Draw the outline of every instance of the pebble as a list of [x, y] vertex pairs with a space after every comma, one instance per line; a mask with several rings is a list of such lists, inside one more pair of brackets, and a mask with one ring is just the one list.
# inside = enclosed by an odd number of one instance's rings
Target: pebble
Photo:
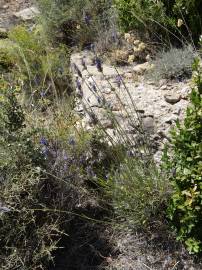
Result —
[[174, 104], [180, 101], [181, 99], [181, 95], [173, 93], [174, 94], [168, 94], [164, 95], [165, 100], [167, 103]]

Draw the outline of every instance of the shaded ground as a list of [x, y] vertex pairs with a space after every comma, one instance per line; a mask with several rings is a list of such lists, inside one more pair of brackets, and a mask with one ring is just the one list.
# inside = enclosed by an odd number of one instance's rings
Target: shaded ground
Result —
[[155, 222], [147, 231], [135, 232], [128, 230], [123, 230], [116, 236], [117, 240], [117, 246], [120, 252], [117, 258], [115, 258], [111, 264], [107, 269], [110, 270], [178, 270], [198, 270], [202, 269], [201, 259], [196, 256], [188, 254], [183, 245], [176, 241], [175, 235], [170, 232], [168, 226], [164, 225], [159, 222]]

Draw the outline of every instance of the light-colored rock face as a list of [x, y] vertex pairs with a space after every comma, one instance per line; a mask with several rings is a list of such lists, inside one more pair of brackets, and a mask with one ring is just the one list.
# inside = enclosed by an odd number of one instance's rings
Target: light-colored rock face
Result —
[[35, 11], [35, 6], [33, 11], [33, 5], [34, 1], [30, 0], [0, 0], [0, 28], [8, 29], [17, 23], [19, 20], [20, 19], [15, 16], [16, 12], [17, 14], [23, 12], [21, 11], [28, 9], [26, 8], [32, 7], [32, 11], [36, 12]]
[[[189, 82], [176, 82], [170, 83], [164, 80], [157, 83], [153, 82], [146, 82], [140, 71], [138, 80], [134, 81], [135, 75], [144, 66], [148, 67], [148, 63], [137, 65], [134, 64], [115, 68], [107, 64], [103, 64], [103, 74], [99, 72], [95, 66], [87, 65], [87, 70], [83, 70], [81, 59], [84, 59], [85, 63], [91, 63], [92, 53], [88, 51], [83, 51], [85, 52], [72, 54], [71, 60], [82, 72], [82, 78], [77, 78], [81, 82], [82, 92], [82, 98], [78, 99], [78, 106], [75, 108], [82, 118], [86, 129], [90, 129], [94, 127], [94, 122], [89, 115], [85, 111], [84, 107], [88, 108], [99, 120], [102, 126], [115, 138], [117, 132], [111, 117], [106, 115], [106, 106], [111, 109], [116, 125], [116, 121], [120, 125], [123, 132], [130, 138], [135, 138], [138, 129], [140, 129], [140, 124], [137, 117], [141, 118], [142, 128], [147, 136], [150, 136], [157, 146], [155, 150], [155, 158], [159, 162], [165, 141], [169, 140], [169, 130], [175, 123], [177, 119], [182, 120], [188, 103], [187, 97], [190, 91]], [[124, 83], [118, 79], [123, 78]]]
[[39, 14], [39, 10], [34, 6], [31, 6], [31, 7], [18, 11], [20, 12], [15, 12], [13, 15], [17, 18], [23, 21], [28, 21], [32, 20]]

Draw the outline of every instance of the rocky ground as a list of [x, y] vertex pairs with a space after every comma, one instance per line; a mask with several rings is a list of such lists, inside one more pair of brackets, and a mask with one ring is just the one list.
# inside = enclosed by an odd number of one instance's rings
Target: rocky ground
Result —
[[[89, 111], [94, 113], [109, 135], [116, 136], [115, 132], [116, 130], [111, 119], [106, 114], [106, 103], [110, 106], [114, 115], [124, 131], [130, 137], [136, 136], [137, 127], [133, 121], [137, 121], [137, 113], [142, 120], [144, 131], [149, 134], [154, 144], [155, 159], [159, 162], [161, 157], [163, 145], [169, 140], [169, 131], [177, 119], [182, 120], [186, 108], [188, 103], [187, 98], [190, 90], [189, 81], [178, 82], [174, 82], [163, 80], [156, 82], [148, 81], [144, 79], [144, 70], [141, 69], [143, 65], [149, 66], [149, 63], [139, 64], [134, 63], [115, 68], [109, 64], [103, 64], [103, 73], [98, 71], [97, 66], [93, 63], [94, 55], [91, 51], [85, 51], [72, 54], [71, 61], [74, 67], [75, 79], [81, 86], [80, 90], [77, 88], [79, 98], [76, 110], [81, 115], [84, 128], [88, 129], [93, 127], [94, 123], [92, 119], [86, 111], [85, 107], [89, 108]], [[82, 72], [82, 78], [79, 78], [77, 68]], [[84, 68], [84, 61], [86, 66]]]
[[27, 8], [31, 6], [32, 5], [30, 0], [0, 0], [0, 28], [8, 29], [18, 21], [18, 12]]

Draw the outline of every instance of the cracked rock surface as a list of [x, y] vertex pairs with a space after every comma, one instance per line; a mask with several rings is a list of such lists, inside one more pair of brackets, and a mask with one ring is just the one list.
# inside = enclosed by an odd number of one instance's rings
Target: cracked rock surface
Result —
[[[77, 104], [76, 111], [81, 115], [84, 128], [88, 129], [93, 128], [94, 123], [86, 112], [85, 107], [88, 107], [91, 112], [97, 117], [109, 134], [113, 134], [113, 125], [110, 120], [106, 115], [106, 110], [103, 108], [107, 105], [111, 107], [112, 112], [117, 118], [126, 133], [132, 137], [135, 131], [134, 121], [129, 121], [132, 118], [136, 119], [136, 111], [141, 118], [144, 131], [149, 134], [155, 143], [155, 152], [154, 157], [159, 163], [164, 143], [168, 140], [170, 128], [174, 125], [177, 119], [182, 120], [188, 104], [187, 98], [190, 91], [189, 81], [177, 82], [169, 82], [163, 80], [159, 82], [151, 82], [145, 80], [143, 75], [138, 76], [134, 81], [133, 71], [138, 69], [138, 64], [133, 64], [125, 66], [114, 67], [107, 64], [103, 63], [103, 73], [98, 71], [96, 67], [93, 63], [93, 53], [89, 51], [84, 51], [77, 53], [73, 53], [71, 57], [71, 63], [77, 67], [81, 73], [79, 78], [78, 74], [78, 70], [73, 69], [75, 79], [80, 85], [80, 90], [76, 89], [79, 97]], [[118, 77], [121, 76], [121, 84]]]

